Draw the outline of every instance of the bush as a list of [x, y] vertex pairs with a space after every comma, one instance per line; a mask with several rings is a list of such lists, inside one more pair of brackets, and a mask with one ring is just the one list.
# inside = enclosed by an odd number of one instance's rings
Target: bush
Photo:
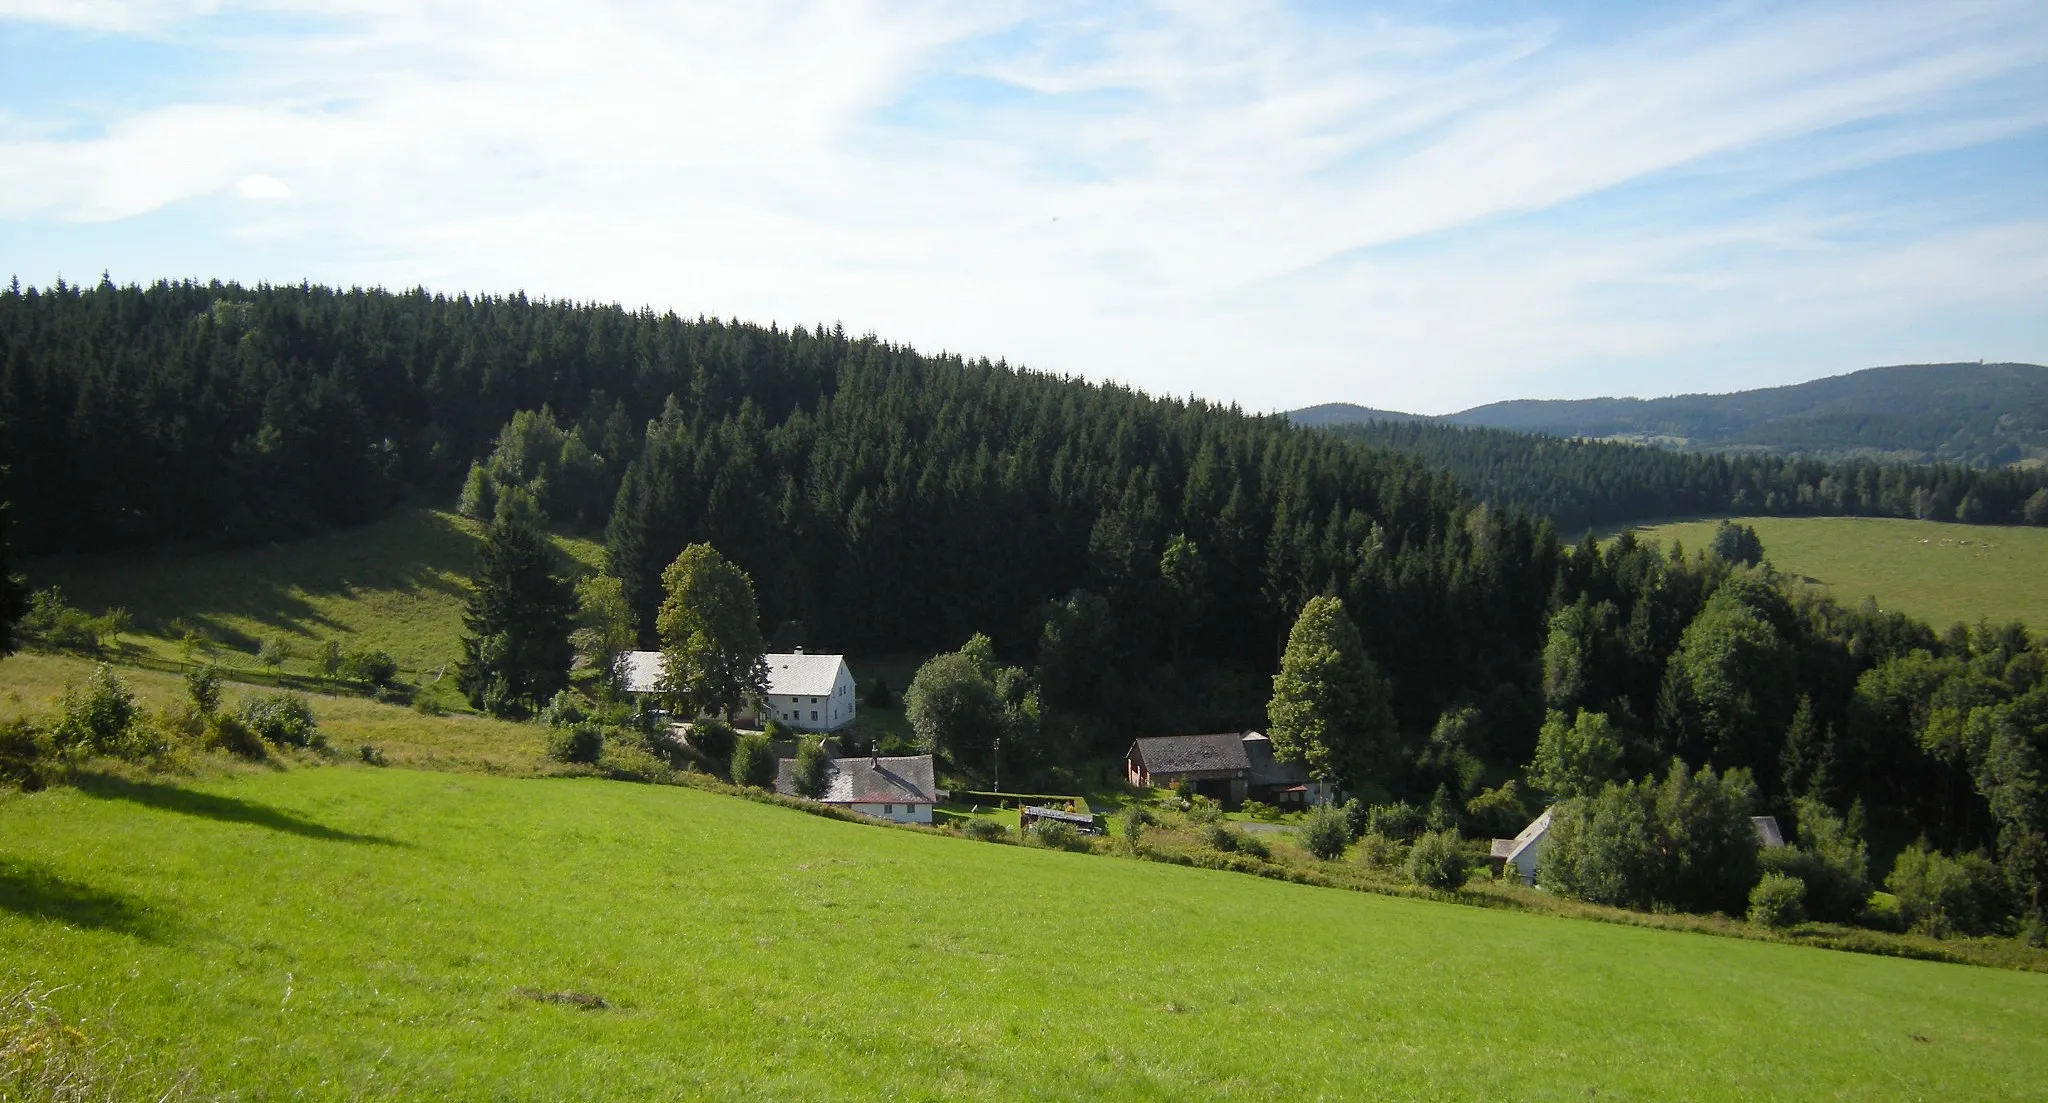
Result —
[[821, 741], [815, 738], [809, 738], [804, 740], [798, 749], [793, 766], [793, 787], [797, 795], [816, 800], [823, 797], [830, 790], [832, 771], [831, 760], [824, 750]]
[[1334, 860], [1340, 858], [1350, 841], [1347, 817], [1342, 808], [1330, 803], [1322, 803], [1311, 809], [1299, 833], [1302, 844], [1310, 853], [1323, 860]]
[[537, 720], [550, 728], [568, 728], [589, 719], [589, 715], [582, 705], [580, 698], [569, 690], [561, 690], [554, 694], [535, 716]]
[[57, 749], [87, 754], [132, 757], [140, 750], [139, 728], [141, 713], [133, 695], [110, 667], [103, 663], [97, 665], [83, 687], [67, 684], [60, 699], [58, 721], [50, 734]]
[[644, 748], [621, 742], [604, 746], [595, 762], [607, 776], [613, 779], [654, 783], [669, 779], [671, 771], [667, 763]]
[[969, 838], [981, 841], [996, 841], [1008, 835], [1008, 829], [1003, 825], [991, 820], [975, 818], [970, 818], [961, 825], [961, 833]]
[[738, 737], [734, 730], [724, 721], [713, 718], [696, 720], [690, 727], [687, 738], [689, 745], [714, 762], [730, 762]]
[[1237, 849], [1239, 853], [1262, 860], [1270, 860], [1271, 856], [1270, 848], [1264, 839], [1258, 834], [1240, 831], [1237, 836]]
[[1206, 845], [1221, 852], [1230, 853], [1238, 851], [1241, 835], [1221, 822], [1212, 821], [1206, 824], [1200, 836]]
[[52, 746], [47, 735], [26, 718], [0, 720], [0, 784], [10, 785], [27, 791], [35, 791], [44, 787], [50, 779]]
[[363, 763], [371, 766], [382, 767], [388, 765], [388, 760], [384, 751], [376, 745], [365, 743], [359, 747], [358, 756]]
[[219, 750], [248, 760], [262, 760], [267, 753], [263, 739], [236, 714], [217, 714], [207, 722], [204, 744], [208, 749]]
[[1462, 846], [1462, 840], [1455, 830], [1443, 830], [1421, 834], [1409, 850], [1406, 867], [1409, 878], [1416, 884], [1441, 891], [1455, 891], [1468, 881], [1469, 872]]
[[99, 653], [103, 626], [100, 620], [68, 605], [60, 589], [53, 587], [31, 593], [28, 611], [18, 623], [20, 636], [42, 649], [95, 655]]
[[1039, 845], [1052, 849], [1073, 849], [1080, 840], [1079, 833], [1068, 823], [1056, 820], [1038, 820], [1032, 825], [1031, 836]]
[[1279, 808], [1256, 800], [1247, 800], [1243, 805], [1241, 810], [1248, 816], [1260, 820], [1277, 821], [1282, 814]]
[[1758, 855], [1764, 868], [1800, 879], [1805, 887], [1804, 910], [1809, 917], [1820, 921], [1846, 924], [1856, 922], [1866, 906], [1870, 895], [1867, 850], [1852, 822], [1861, 818], [1855, 809], [1847, 823], [1819, 802], [1804, 797], [1796, 802], [1797, 846], [1765, 849]]
[[1197, 795], [1188, 799], [1189, 803], [1185, 813], [1190, 822], [1197, 825], [1212, 825], [1221, 823], [1224, 817], [1221, 807], [1207, 798]]
[[218, 668], [210, 664], [187, 668], [183, 675], [184, 688], [192, 708], [201, 716], [212, 716], [217, 710], [221, 701], [222, 675]]
[[1368, 811], [1366, 821], [1366, 833], [1379, 835], [1403, 842], [1411, 842], [1424, 831], [1425, 817], [1421, 810], [1404, 802], [1388, 804], [1373, 805]]
[[749, 734], [739, 738], [736, 742], [731, 762], [731, 780], [738, 785], [772, 789], [776, 781], [777, 763], [767, 736], [758, 734]]
[[552, 760], [567, 763], [596, 764], [604, 750], [605, 741], [601, 729], [593, 723], [583, 721], [549, 729], [546, 741], [546, 753]]
[[1542, 872], [1544, 886], [1568, 896], [1596, 903], [1645, 910], [1660, 907], [1698, 913], [1741, 914], [1758, 876], [1758, 842], [1749, 816], [1755, 792], [1746, 772], [1735, 768], [1720, 776], [1705, 766], [1694, 773], [1674, 759], [1667, 777], [1606, 786], [1596, 797], [1568, 799], [1555, 806]]
[[1977, 935], [1989, 933], [2014, 913], [2017, 904], [2000, 870], [1985, 857], [1973, 853], [1951, 858], [1928, 847], [1923, 839], [1920, 844], [1900, 852], [1885, 887], [1895, 896], [1901, 924], [1938, 937], [1952, 934]]
[[1781, 928], [1801, 922], [1804, 918], [1804, 903], [1807, 890], [1804, 882], [1794, 877], [1775, 872], [1766, 872], [1752, 889], [1749, 896], [1748, 921], [1753, 925], [1769, 928]]
[[280, 636], [264, 637], [259, 643], [257, 651], [257, 658], [260, 664], [274, 670], [280, 667], [293, 656], [289, 641]]
[[1123, 834], [1126, 840], [1134, 845], [1138, 843], [1147, 827], [1155, 823], [1156, 819], [1150, 811], [1141, 806], [1133, 805], [1124, 813]]
[[398, 662], [387, 652], [378, 649], [361, 648], [348, 650], [339, 660], [338, 672], [346, 679], [378, 687], [390, 685], [396, 678], [399, 670]]
[[308, 700], [302, 694], [279, 692], [252, 697], [242, 702], [240, 717], [250, 730], [272, 744], [283, 746], [321, 746], [323, 741]]
[[1347, 835], [1349, 839], [1355, 840], [1360, 838], [1366, 833], [1368, 825], [1368, 807], [1362, 802], [1354, 798], [1345, 802], [1340, 808], [1345, 820]]
[[1377, 833], [1369, 832], [1360, 838], [1357, 853], [1358, 860], [1367, 867], [1385, 870], [1403, 866], [1407, 856], [1407, 849], [1401, 841]]

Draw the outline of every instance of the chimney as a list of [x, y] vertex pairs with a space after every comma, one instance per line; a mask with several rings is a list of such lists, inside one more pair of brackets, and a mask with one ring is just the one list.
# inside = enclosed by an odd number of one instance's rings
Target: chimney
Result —
[[878, 740], [871, 739], [871, 769], [879, 769]]
[[793, 654], [800, 655], [804, 654], [804, 649], [802, 645], [798, 645], [793, 648]]

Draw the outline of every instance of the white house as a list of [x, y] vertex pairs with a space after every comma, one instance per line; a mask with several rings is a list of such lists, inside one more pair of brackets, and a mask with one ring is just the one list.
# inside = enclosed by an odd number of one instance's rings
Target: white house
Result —
[[1529, 824], [1513, 840], [1495, 840], [1496, 851], [1504, 851], [1505, 863], [1513, 868], [1515, 876], [1525, 884], [1535, 885], [1543, 852], [1547, 847], [1548, 835], [1552, 820], [1552, 809], [1546, 809], [1540, 816]]
[[[832, 759], [829, 787], [819, 801], [892, 822], [930, 824], [933, 820], [933, 808], [937, 801], [933, 758], [929, 755], [893, 757], [860, 756]], [[780, 759], [775, 787], [778, 793], [795, 796], [794, 759]]]
[[[767, 696], [759, 721], [775, 719], [795, 729], [810, 731], [837, 731], [855, 720], [857, 709], [857, 686], [842, 655], [812, 655], [798, 651], [791, 654], [772, 653], [761, 656], [768, 668]], [[657, 691], [663, 670], [660, 651], [632, 651], [620, 657], [620, 672], [627, 693], [649, 694]]]

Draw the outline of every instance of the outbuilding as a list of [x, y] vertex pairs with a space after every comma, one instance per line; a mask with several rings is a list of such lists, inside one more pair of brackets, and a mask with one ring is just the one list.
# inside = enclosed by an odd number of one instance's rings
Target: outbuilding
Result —
[[[933, 821], [933, 809], [938, 800], [933, 759], [930, 755], [887, 757], [869, 755], [830, 759], [828, 788], [817, 801], [893, 822], [929, 824]], [[784, 795], [796, 797], [794, 759], [779, 759], [775, 790]]]

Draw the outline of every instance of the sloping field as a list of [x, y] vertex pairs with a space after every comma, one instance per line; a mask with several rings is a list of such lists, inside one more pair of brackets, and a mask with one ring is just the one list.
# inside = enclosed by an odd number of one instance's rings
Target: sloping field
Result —
[[[2048, 528], [1977, 526], [1891, 519], [1839, 517], [1808, 518], [1752, 517], [1732, 519], [1756, 529], [1769, 561], [1782, 570], [1827, 586], [1839, 600], [1852, 604], [1873, 594], [1882, 608], [1908, 613], [1941, 629], [1959, 621], [1972, 624], [1984, 616], [1998, 622], [2019, 618], [2036, 631], [2048, 631]], [[1657, 523], [1634, 528], [1639, 535], [1668, 544], [1675, 538], [1695, 552], [1709, 544], [1718, 519]]]
[[[209, 1097], [338, 1099], [1510, 1099], [2003, 1099], [2037, 1097], [2048, 1071], [2048, 976], [1860, 956], [1302, 887], [1221, 873], [979, 843], [835, 821], [691, 790], [584, 780], [520, 780], [336, 766], [181, 785], [117, 781], [0, 799], [0, 983], [52, 989], [51, 1005], [149, 1078]], [[601, 997], [604, 1010], [533, 998], [556, 992]]]
[[[250, 549], [168, 555], [152, 552], [38, 559], [22, 568], [32, 587], [61, 586], [70, 602], [95, 614], [109, 607], [127, 608], [135, 620], [132, 642], [166, 657], [177, 657], [179, 641], [188, 630], [221, 644], [210, 655], [218, 663], [252, 665], [257, 640], [271, 636], [284, 638], [299, 658], [289, 668], [303, 670], [321, 642], [334, 638], [345, 648], [370, 647], [388, 651], [410, 671], [433, 671], [460, 658], [461, 617], [467, 578], [475, 569], [481, 532], [475, 524], [445, 511], [414, 508], [364, 528]], [[580, 570], [597, 567], [603, 550], [590, 541], [556, 537], [565, 562]]]

